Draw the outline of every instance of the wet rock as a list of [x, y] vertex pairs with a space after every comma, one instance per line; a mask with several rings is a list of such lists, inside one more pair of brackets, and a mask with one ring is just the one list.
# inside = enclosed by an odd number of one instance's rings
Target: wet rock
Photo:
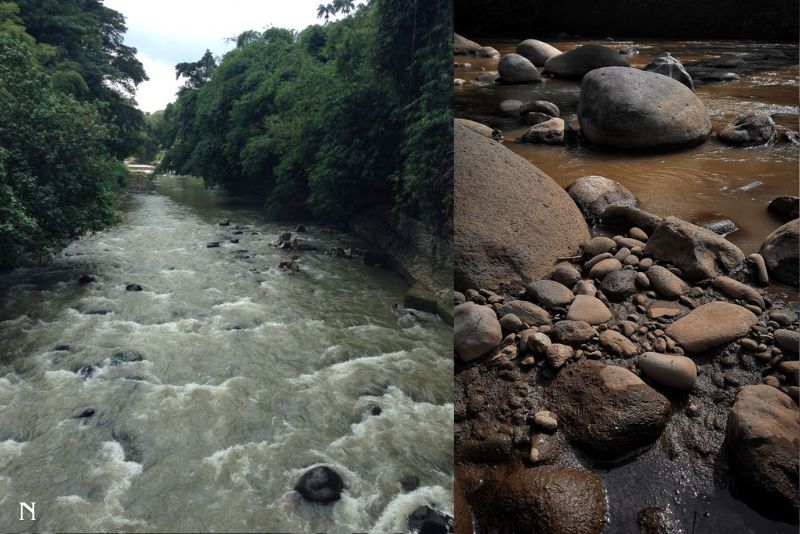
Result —
[[572, 264], [563, 263], [556, 266], [551, 276], [551, 279], [569, 288], [573, 287], [581, 278], [581, 274]]
[[722, 130], [718, 134], [720, 140], [727, 144], [737, 146], [758, 146], [766, 143], [773, 137], [775, 130], [775, 125], [770, 115], [763, 111], [758, 110], [754, 110], [739, 115]]
[[533, 303], [521, 300], [516, 300], [503, 304], [498, 310], [498, 314], [501, 318], [506, 314], [510, 313], [514, 314], [525, 323], [531, 326], [538, 326], [546, 324], [550, 324], [551, 320], [550, 314], [546, 311]]
[[113, 355], [110, 359], [110, 365], [113, 366], [140, 361], [144, 360], [143, 359], [142, 355], [137, 352], [137, 351], [129, 349], [123, 349]]
[[537, 67], [542, 67], [551, 58], [559, 55], [563, 52], [548, 44], [538, 40], [532, 39], [527, 39], [518, 44], [516, 49], [516, 53], [526, 58]]
[[637, 346], [621, 333], [613, 330], [606, 330], [600, 334], [599, 342], [602, 347], [614, 355], [625, 358], [632, 358], [638, 354], [638, 350]]
[[420, 481], [418, 477], [414, 475], [405, 475], [400, 481], [402, 491], [407, 493], [416, 490], [420, 485]]
[[727, 441], [731, 468], [751, 496], [767, 504], [772, 511], [796, 520], [800, 503], [800, 494], [798, 490], [798, 459], [797, 452], [800, 448], [800, 412], [794, 402], [786, 395], [777, 389], [767, 385], [746, 385], [739, 391], [729, 416], [727, 430]]
[[[522, 142], [534, 144], [563, 144], [564, 140], [564, 132], [565, 124], [563, 120], [559, 118], [550, 118], [550, 119], [532, 126], [525, 132], [521, 138]], [[525, 119], [532, 114], [530, 112]]]
[[653, 72], [667, 76], [681, 83], [694, 92], [694, 85], [691, 77], [685, 69], [681, 62], [666, 52], [665, 54], [657, 58], [643, 68], [646, 71]]
[[778, 329], [773, 332], [775, 342], [779, 348], [798, 355], [800, 348], [800, 335], [797, 331], [785, 329]]
[[800, 284], [800, 280], [798, 267], [800, 263], [800, 256], [797, 243], [800, 239], [800, 219], [795, 219], [778, 228], [768, 236], [761, 245], [760, 252], [765, 261], [770, 277], [774, 281], [796, 288]]
[[94, 374], [97, 368], [93, 365], [87, 365], [80, 368], [75, 373], [80, 377], [85, 380], [91, 378]]
[[410, 533], [415, 534], [446, 534], [452, 531], [453, 518], [442, 513], [428, 506], [421, 506], [413, 511], [408, 519], [407, 524]]
[[776, 322], [780, 325], [787, 326], [796, 321], [797, 321], [797, 314], [791, 310], [787, 309], [773, 309], [770, 313], [770, 319]]
[[543, 279], [549, 274], [558, 258], [575, 255], [581, 245], [590, 238], [586, 223], [575, 204], [558, 184], [524, 159], [497, 143], [456, 124], [454, 158], [454, 197], [459, 209], [455, 211], [454, 238], [454, 289], [481, 287], [497, 291], [501, 288], [518, 288], [529, 281]]
[[220, 242], [210, 242], [205, 246], [208, 248], [219, 248], [220, 246]]
[[568, 345], [565, 345], [556, 343], [550, 345], [545, 348], [545, 357], [551, 366], [556, 369], [560, 369], [564, 365], [574, 356], [574, 349]]
[[323, 504], [328, 504], [339, 500], [344, 486], [341, 476], [334, 470], [326, 466], [317, 466], [305, 472], [298, 481], [294, 488], [306, 501]]
[[[522, 115], [525, 123], [529, 125], [536, 125], [544, 123], [549, 121], [554, 118], [547, 114], [539, 112], [528, 112]], [[540, 142], [536, 140], [537, 131], [533, 129], [532, 136], [533, 136], [529, 142], [533, 143]], [[525, 134], [523, 134], [523, 141], [526, 134]]]
[[713, 67], [726, 69], [731, 68], [741, 68], [747, 66], [747, 62], [741, 57], [734, 54], [723, 54], [719, 57], [709, 62], [708, 65]]
[[622, 57], [615, 51], [603, 46], [592, 44], [587, 44], [570, 51], [551, 58], [545, 63], [544, 72], [549, 73], [559, 78], [567, 78], [580, 79], [589, 72], [604, 67], [616, 66], [623, 67], [630, 67], [629, 62]]
[[721, 274], [727, 274], [741, 264], [745, 258], [741, 250], [730, 242], [708, 230], [674, 217], [666, 217], [660, 222], [651, 235], [644, 249], [644, 253], [669, 262], [680, 268], [689, 279], [696, 280], [715, 277]]
[[482, 58], [499, 58], [500, 54], [495, 48], [488, 46], [482, 46], [474, 52], [475, 57]]
[[542, 78], [534, 64], [524, 57], [518, 54], [513, 53], [504, 55], [500, 60], [498, 65], [499, 81], [508, 84], [523, 84], [541, 82]]
[[759, 254], [754, 253], [748, 256], [749, 261], [754, 264], [756, 272], [757, 277], [760, 283], [765, 285], [769, 283], [769, 276], [765, 261], [763, 257]]
[[606, 322], [611, 319], [612, 315], [609, 309], [598, 298], [585, 295], [577, 295], [569, 308], [565, 319], [575, 321], [584, 321], [592, 325], [596, 325]]
[[689, 286], [677, 276], [667, 269], [661, 266], [653, 265], [645, 273], [649, 280], [652, 288], [666, 298], [676, 299], [689, 290]]
[[548, 101], [537, 100], [535, 101], [523, 104], [520, 108], [520, 115], [525, 116], [525, 114], [535, 112], [540, 113], [554, 117], [560, 117], [560, 110], [556, 105]]
[[62, 344], [59, 345], [58, 345], [52, 350], [57, 351], [68, 351], [72, 350], [70, 345]]
[[130, 284], [126, 285], [126, 291], [133, 292], [138, 292], [143, 290], [142, 286], [138, 284]]
[[220, 226], [230, 226], [230, 220], [223, 220], [225, 221], [221, 221], [217, 224]]
[[706, 108], [700, 99], [686, 86], [671, 78], [654, 73], [624, 67], [608, 67], [595, 70], [585, 76], [582, 82], [578, 111], [578, 116], [583, 136], [593, 144], [627, 150], [667, 150], [698, 145], [706, 141], [711, 131], [711, 124]]
[[301, 224], [297, 224], [294, 230], [294, 231], [299, 233], [306, 232], [306, 226]]
[[639, 53], [640, 52], [636, 49], [632, 47], [623, 47], [618, 50], [619, 55], [620, 54], [627, 55], [638, 55]]
[[697, 369], [695, 363], [689, 358], [684, 356], [663, 354], [655, 352], [646, 352], [638, 357], [638, 365], [642, 371], [656, 382], [671, 388], [682, 390], [690, 390], [693, 386], [697, 377]]
[[455, 55], [461, 55], [472, 54], [480, 48], [481, 48], [481, 45], [464, 37], [454, 33], [453, 50]]
[[467, 302], [454, 307], [454, 350], [464, 362], [470, 362], [483, 356], [496, 347], [502, 341], [502, 332], [501, 327], [492, 308], [485, 306], [480, 306], [471, 302]]
[[724, 237], [737, 231], [738, 227], [731, 219], [719, 219], [717, 220], [712, 220], [700, 222], [699, 226], [710, 230], [716, 234]]
[[740, 306], [728, 302], [716, 301], [702, 305], [668, 326], [665, 331], [667, 335], [673, 339], [684, 349], [690, 352], [701, 352], [747, 335], [751, 327], [757, 323], [757, 317], [750, 311]]
[[588, 256], [593, 257], [603, 253], [608, 253], [616, 247], [616, 243], [611, 238], [603, 236], [599, 236], [591, 239], [584, 247], [584, 254]]
[[638, 227], [651, 234], [663, 219], [638, 208], [622, 205], [610, 205], [603, 214], [603, 221], [606, 225], [627, 228], [634, 226]]
[[79, 412], [72, 417], [79, 419], [84, 418], [88, 418], [92, 417], [95, 413], [95, 409], [91, 407], [77, 411]]
[[666, 398], [625, 368], [605, 365], [599, 362], [584, 359], [562, 370], [548, 388], [551, 410], [557, 413], [561, 427], [569, 439], [591, 454], [603, 458], [612, 458], [622, 456], [656, 440], [663, 430], [671, 414], [670, 403]]
[[491, 139], [498, 140], [502, 139], [502, 132], [499, 130], [471, 120], [459, 118], [454, 119], [454, 124], [463, 126], [478, 134]]
[[547, 309], [551, 309], [557, 307], [564, 307], [571, 303], [575, 296], [569, 288], [559, 282], [552, 280], [539, 280], [526, 286], [526, 291], [529, 297]]
[[657, 507], [650, 507], [642, 510], [637, 514], [637, 523], [640, 534], [680, 534], [684, 532], [679, 523], [668, 509]]
[[586, 321], [582, 321], [562, 320], [554, 324], [550, 335], [558, 342], [573, 346], [581, 345], [593, 337], [597, 332], [595, 328]]
[[768, 210], [784, 222], [796, 219], [800, 216], [800, 197], [796, 196], [779, 196], [772, 200], [768, 206]]
[[719, 276], [712, 281], [713, 286], [729, 296], [738, 299], [742, 299], [749, 303], [755, 304], [763, 311], [766, 307], [763, 297], [754, 288], [726, 276]]
[[639, 202], [633, 193], [616, 181], [600, 176], [585, 176], [573, 182], [565, 188], [589, 222], [596, 223], [600, 221], [606, 209], [612, 205], [618, 205], [632, 207], [638, 206]]
[[85, 275], [81, 275], [78, 279], [78, 283], [82, 285], [85, 285], [96, 281], [96, 280], [94, 276], [83, 274]]
[[600, 284], [600, 289], [607, 298], [613, 302], [619, 302], [623, 301], [636, 292], [636, 286], [635, 281], [639, 273], [635, 271], [626, 269], [612, 272], [603, 277]]
[[520, 108], [523, 103], [519, 100], [511, 99], [501, 101], [496, 110], [496, 114], [503, 116], [516, 117], [520, 117]]

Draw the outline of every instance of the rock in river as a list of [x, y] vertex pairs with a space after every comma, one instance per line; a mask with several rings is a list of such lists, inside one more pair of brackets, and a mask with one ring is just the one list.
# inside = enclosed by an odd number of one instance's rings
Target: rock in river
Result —
[[705, 105], [689, 88], [672, 78], [651, 72], [621, 67], [607, 67], [592, 71], [583, 78], [578, 109], [578, 116], [582, 133], [587, 140], [593, 144], [626, 150], [662, 151], [694, 146], [705, 142], [711, 131], [711, 124]]
[[633, 373], [622, 367], [606, 365], [596, 361], [584, 359], [562, 370], [548, 388], [551, 411], [557, 414], [561, 427], [569, 439], [587, 451], [599, 457], [610, 458], [622, 456], [654, 441], [660, 436], [671, 414], [670, 403], [664, 396], [646, 384]]
[[544, 72], [552, 74], [556, 77], [563, 78], [575, 78], [579, 79], [592, 70], [611, 66], [630, 67], [630, 63], [615, 51], [600, 45], [587, 44], [565, 53], [550, 58], [545, 64]]
[[587, 225], [574, 203], [558, 184], [526, 160], [498, 143], [481, 136], [460, 125], [455, 125], [454, 200], [456, 208], [454, 230], [454, 283], [457, 290], [481, 288], [497, 291], [503, 288], [519, 288], [530, 281], [546, 278], [560, 257], [574, 256], [582, 244], [590, 239]]
[[498, 71], [500, 76], [499, 81], [503, 83], [512, 84], [521, 84], [541, 82], [541, 76], [535, 66], [527, 59], [521, 55], [512, 53], [503, 56], [498, 65]]
[[442, 513], [428, 506], [421, 506], [413, 511], [408, 518], [407, 524], [409, 532], [423, 534], [446, 534], [452, 531], [453, 518]]
[[583, 176], [570, 184], [565, 188], [589, 222], [595, 223], [600, 221], [606, 209], [612, 205], [617, 205], [633, 207], [638, 206], [639, 202], [633, 193], [618, 182], [601, 176]]
[[143, 360], [143, 357], [136, 351], [129, 349], [125, 349], [113, 355], [110, 359], [110, 365], [114, 366]]
[[665, 54], [657, 58], [643, 68], [643, 70], [660, 74], [667, 76], [683, 84], [694, 92], [694, 85], [691, 77], [686, 71], [681, 62], [666, 52]]
[[799, 272], [800, 256], [798, 248], [798, 240], [800, 240], [800, 219], [794, 219], [775, 230], [763, 242], [760, 249], [760, 253], [764, 259], [771, 279], [780, 283], [796, 288], [800, 282]]
[[780, 196], [775, 198], [769, 203], [768, 208], [769, 212], [775, 214], [781, 221], [786, 222], [796, 219], [800, 216], [800, 198], [797, 196]]
[[728, 420], [727, 439], [731, 468], [751, 496], [761, 501], [774, 511], [783, 515], [786, 520], [796, 520], [800, 503], [800, 493], [798, 489], [798, 451], [800, 447], [800, 412], [791, 398], [774, 387], [766, 385], [747, 385], [742, 388], [737, 395]]
[[584, 321], [592, 325], [596, 325], [606, 322], [611, 319], [612, 315], [609, 309], [598, 298], [585, 295], [577, 295], [569, 308], [565, 319], [576, 321]]
[[468, 362], [479, 358], [496, 347], [502, 339], [502, 330], [494, 311], [491, 307], [478, 305], [470, 301], [454, 307], [454, 349], [463, 361]]
[[454, 43], [453, 41], [454, 54], [458, 55], [461, 54], [473, 54], [482, 46], [477, 43], [457, 34], [454, 34]]
[[744, 336], [748, 333], [751, 327], [757, 323], [758, 319], [752, 312], [741, 306], [727, 302], [717, 301], [702, 305], [668, 326], [665, 331], [667, 335], [676, 341], [681, 347], [690, 352], [701, 352]]
[[471, 120], [460, 118], [454, 119], [454, 124], [463, 126], [485, 137], [496, 140], [502, 139], [502, 132], [494, 128]]
[[[564, 134], [565, 122], [560, 118], [549, 118], [549, 119], [531, 126], [522, 136], [522, 142], [534, 144], [562, 144], [564, 141]], [[531, 113], [526, 116], [530, 117]]]
[[766, 112], [758, 110], [754, 110], [739, 115], [718, 134], [720, 139], [727, 144], [737, 146], [758, 146], [766, 143], [773, 137], [775, 130], [775, 125], [773, 119]]
[[344, 486], [341, 476], [334, 470], [326, 466], [317, 466], [305, 472], [297, 482], [294, 489], [307, 501], [323, 504], [328, 504], [339, 500]]
[[646, 352], [638, 357], [638, 364], [644, 373], [656, 382], [675, 389], [686, 390], [690, 390], [696, 381], [697, 375], [697, 369], [695, 363], [688, 357], [677, 355], [661, 354], [654, 352]]
[[560, 50], [544, 42], [534, 39], [527, 39], [518, 44], [516, 49], [516, 53], [526, 58], [538, 67], [542, 67], [551, 58], [563, 54]]

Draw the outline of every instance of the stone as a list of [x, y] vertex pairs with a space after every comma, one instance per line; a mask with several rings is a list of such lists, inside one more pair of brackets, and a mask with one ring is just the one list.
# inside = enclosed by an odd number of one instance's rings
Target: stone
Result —
[[636, 518], [639, 529], [639, 534], [677, 534], [683, 532], [679, 521], [677, 520], [669, 509], [657, 507], [649, 507], [639, 511]]
[[769, 276], [765, 260], [760, 254], [755, 253], [749, 255], [748, 259], [755, 267], [757, 278], [760, 283], [765, 285], [769, 283]]
[[[550, 119], [532, 126], [525, 132], [521, 138], [522, 142], [536, 144], [563, 144], [564, 140], [564, 132], [565, 124], [563, 120], [559, 118], [550, 118]], [[526, 117], [531, 115], [530, 112]]]
[[774, 214], [783, 222], [787, 222], [796, 219], [800, 216], [800, 197], [796, 196], [779, 196], [771, 201], [768, 206], [768, 211]]
[[592, 238], [583, 248], [584, 255], [594, 257], [603, 253], [609, 253], [616, 247], [616, 243], [610, 238], [603, 236], [600, 236]]
[[597, 291], [592, 281], [588, 280], [581, 280], [576, 284], [574, 293], [577, 295], [585, 295], [593, 297], [596, 295]]
[[739, 68], [747, 66], [747, 62], [742, 58], [734, 54], [722, 54], [721, 56], [715, 59], [708, 63], [711, 66], [717, 68]]
[[85, 275], [81, 275], [78, 279], [78, 283], [82, 285], [85, 285], [96, 281], [96, 280], [94, 276], [83, 274]]
[[606, 209], [612, 205], [619, 205], [633, 207], [638, 206], [639, 202], [633, 193], [618, 182], [601, 176], [583, 176], [566, 187], [567, 192], [590, 223], [599, 223]]
[[560, 109], [554, 104], [552, 102], [540, 100], [530, 102], [524, 103], [520, 108], [520, 115], [524, 116], [525, 114], [535, 112], [540, 113], [554, 117], [560, 117]]
[[[786, 376], [790, 383], [795, 384], [795, 385], [800, 384], [800, 361], [794, 360], [780, 362], [778, 367], [780, 372]], [[795, 353], [797, 351], [797, 347], [795, 345], [794, 349]]]
[[666, 217], [658, 225], [652, 233], [644, 249], [644, 253], [664, 261], [669, 262], [681, 269], [690, 280], [699, 280], [706, 279], [729, 273], [741, 265], [745, 258], [741, 250], [730, 242], [711, 231], [674, 217]]
[[558, 78], [582, 79], [589, 72], [599, 68], [612, 66], [625, 67], [630, 67], [630, 63], [615, 51], [603, 46], [592, 44], [587, 44], [565, 53], [550, 58], [544, 65], [544, 72], [549, 73]]
[[631, 227], [628, 232], [628, 236], [643, 242], [646, 242], [649, 236], [641, 229], [637, 227]]
[[454, 137], [454, 202], [458, 206], [454, 218], [454, 285], [457, 290], [482, 287], [495, 291], [517, 289], [530, 281], [546, 278], [559, 258], [574, 256], [581, 245], [590, 239], [587, 225], [574, 203], [558, 184], [526, 160], [498, 143], [479, 135], [460, 125], [456, 125]]
[[220, 246], [220, 242], [210, 242], [205, 246], [208, 248], [219, 248]]
[[763, 311], [766, 307], [763, 297], [754, 288], [726, 276], [719, 276], [712, 281], [713, 286], [729, 296], [738, 299], [742, 299], [749, 303], [755, 304]]
[[546, 393], [551, 408], [557, 415], [560, 427], [569, 440], [594, 456], [605, 459], [620, 457], [653, 443], [661, 434], [671, 414], [670, 403], [664, 396], [646, 384], [637, 376], [623, 367], [605, 365], [597, 361], [584, 359], [562, 370], [547, 388]]
[[797, 355], [800, 348], [800, 335], [797, 331], [786, 329], [778, 329], [773, 332], [775, 342], [779, 348]]
[[590, 271], [597, 264], [607, 259], [612, 259], [613, 255], [611, 253], [605, 252], [595, 256], [588, 261], [584, 265], [584, 271]]
[[621, 333], [613, 330], [606, 330], [599, 335], [599, 344], [608, 351], [617, 356], [625, 358], [632, 358], [638, 354], [638, 350], [637, 346]]
[[500, 54], [495, 48], [488, 46], [482, 46], [474, 52], [475, 57], [482, 58], [499, 58]]
[[598, 333], [596, 329], [586, 321], [561, 320], [554, 324], [551, 336], [557, 341], [561, 343], [573, 346], [578, 346], [586, 342]]
[[316, 503], [323, 504], [329, 504], [339, 500], [344, 486], [341, 476], [335, 471], [329, 467], [325, 466], [317, 466], [310, 469], [303, 474], [296, 484], [294, 488], [305, 500]]
[[496, 129], [468, 119], [456, 118], [454, 120], [454, 124], [461, 125], [478, 134], [493, 140], [498, 140], [502, 139], [502, 132]]
[[472, 54], [476, 51], [481, 48], [481, 45], [464, 37], [457, 34], [454, 34], [453, 50], [455, 55], [461, 55]]
[[140, 361], [144, 360], [143, 359], [142, 355], [136, 351], [129, 349], [123, 349], [113, 355], [110, 359], [110, 365], [113, 366]]
[[562, 284], [553, 280], [539, 280], [526, 286], [527, 295], [545, 308], [550, 309], [558, 307], [564, 307], [571, 303], [575, 296], [569, 288]]
[[675, 58], [668, 53], [657, 58], [645, 66], [643, 70], [660, 74], [674, 79], [694, 91], [694, 85], [691, 77], [685, 69], [680, 61]]
[[557, 430], [558, 424], [557, 420], [551, 412], [547, 411], [540, 411], [534, 414], [533, 422], [539, 427], [543, 429], [548, 431], [553, 432]]
[[522, 328], [523, 324], [521, 320], [514, 314], [510, 313], [503, 316], [499, 321], [500, 326], [504, 331], [511, 332], [518, 332]]
[[516, 53], [526, 58], [536, 66], [541, 68], [551, 58], [559, 55], [563, 52], [548, 44], [538, 40], [532, 39], [527, 39], [518, 44], [516, 49]]
[[[547, 114], [539, 112], [526, 112], [523, 116], [525, 123], [529, 125], [536, 125], [550, 121], [553, 117]], [[531, 142], [537, 142], [534, 138]], [[535, 130], [532, 135], [536, 134]]]
[[636, 292], [636, 286], [635, 281], [639, 273], [635, 271], [626, 269], [612, 272], [603, 277], [600, 283], [600, 289], [607, 298], [613, 302], [619, 302], [623, 301]]
[[516, 117], [520, 117], [520, 108], [523, 103], [519, 100], [511, 99], [501, 101], [496, 110], [496, 114], [503, 116]]
[[416, 490], [420, 485], [420, 480], [418, 476], [412, 475], [405, 475], [400, 481], [402, 491], [407, 493]]
[[623, 228], [628, 228], [631, 226], [635, 226], [650, 234], [654, 231], [658, 224], [662, 221], [662, 217], [652, 214], [638, 208], [622, 205], [610, 205], [603, 214], [603, 221], [605, 225]]
[[464, 362], [470, 362], [483, 356], [496, 347], [502, 341], [502, 332], [501, 327], [492, 308], [485, 306], [481, 306], [471, 302], [467, 302], [454, 307], [454, 350]]
[[569, 288], [574, 286], [581, 278], [581, 274], [573, 265], [566, 263], [562, 263], [557, 265], [552, 274], [551, 279]]
[[650, 281], [646, 274], [642, 272], [637, 272], [635, 280], [637, 286], [643, 289], [649, 289], [651, 285]]
[[535, 354], [542, 354], [552, 343], [548, 335], [540, 332], [537, 332], [527, 337], [527, 342], [526, 344], [528, 349]]
[[452, 532], [453, 518], [443, 513], [428, 506], [420, 506], [413, 511], [409, 516], [407, 522], [408, 532], [419, 534], [445, 534]]
[[755, 146], [762, 145], [771, 140], [775, 132], [775, 125], [773, 120], [768, 113], [760, 110], [754, 110], [740, 114], [722, 130], [718, 134], [719, 139], [727, 144], [737, 146]]
[[800, 412], [791, 398], [772, 386], [764, 385], [745, 385], [738, 393], [728, 418], [727, 439], [730, 467], [749, 497], [761, 501], [773, 512], [781, 515], [787, 520], [796, 521], [800, 502], [800, 493], [798, 489], [798, 451], [800, 447]]
[[522, 300], [516, 300], [505, 303], [498, 310], [498, 315], [501, 317], [509, 313], [515, 314], [522, 322], [532, 326], [538, 326], [548, 324], [551, 322], [550, 314], [546, 311], [533, 303]]
[[513, 53], [502, 56], [498, 65], [499, 81], [508, 84], [523, 84], [541, 82], [542, 78], [534, 64], [524, 57], [518, 54]]
[[622, 265], [620, 261], [614, 258], [607, 258], [598, 262], [591, 267], [589, 273], [590, 278], [601, 279], [608, 274], [621, 269]]
[[138, 292], [143, 290], [142, 286], [138, 284], [130, 284], [126, 285], [126, 291], [131, 292]]
[[665, 298], [676, 299], [689, 290], [689, 286], [677, 276], [667, 269], [658, 265], [653, 265], [645, 273], [650, 283], [651, 287]]
[[764, 258], [771, 280], [792, 287], [797, 288], [800, 284], [798, 265], [800, 261], [800, 256], [798, 249], [798, 242], [800, 238], [800, 219], [794, 219], [775, 230], [765, 239], [760, 248], [760, 254]]
[[727, 302], [715, 301], [700, 306], [667, 327], [665, 333], [679, 344], [685, 350], [695, 353], [701, 352], [747, 335], [751, 327], [757, 323], [758, 319], [752, 312], [740, 306]]
[[574, 351], [572, 347], [567, 345], [555, 343], [546, 347], [545, 352], [545, 357], [550, 365], [555, 369], [559, 369], [574, 356]]
[[608, 321], [612, 318], [612, 314], [602, 301], [594, 297], [583, 295], [577, 295], [569, 308], [566, 317], [567, 320], [578, 321], [584, 321], [592, 325], [600, 324]]
[[697, 377], [697, 369], [695, 363], [689, 358], [684, 356], [663, 354], [655, 352], [646, 352], [638, 357], [638, 362], [639, 368], [649, 377], [658, 383], [674, 389], [685, 390], [690, 390], [693, 386]]
[[699, 145], [706, 141], [711, 131], [711, 124], [706, 108], [700, 99], [683, 84], [666, 76], [636, 69], [621, 67], [607, 67], [592, 71], [584, 77], [581, 86], [578, 114], [582, 135], [592, 144], [625, 150], [665, 151]]

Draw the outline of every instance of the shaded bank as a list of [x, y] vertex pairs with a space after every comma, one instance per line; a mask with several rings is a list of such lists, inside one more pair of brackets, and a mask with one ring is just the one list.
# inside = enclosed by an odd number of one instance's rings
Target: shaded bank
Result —
[[539, 35], [554, 35], [563, 32], [588, 36], [687, 38], [699, 37], [716, 38], [763, 39], [794, 41], [798, 40], [798, 3], [792, 0], [781, 0], [769, 3], [743, 2], [726, 2], [722, 0], [706, 0], [699, 2], [688, 0], [677, 0], [667, 5], [651, 0], [619, 0], [610, 4], [581, 0], [565, 2], [521, 2], [510, 0], [458, 0], [454, 3], [456, 32], [471, 38], [485, 36], [523, 38]]

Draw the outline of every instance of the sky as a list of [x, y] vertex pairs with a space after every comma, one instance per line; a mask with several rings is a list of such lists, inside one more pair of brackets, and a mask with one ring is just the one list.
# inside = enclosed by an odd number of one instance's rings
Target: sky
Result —
[[125, 16], [128, 30], [125, 36], [125, 43], [138, 49], [137, 56], [144, 66], [150, 80], [139, 85], [136, 97], [139, 108], [148, 113], [162, 109], [175, 98], [175, 94], [181, 83], [175, 80], [174, 65], [181, 62], [191, 62], [199, 60], [208, 48], [218, 57], [234, 46], [225, 42], [226, 38], [234, 37], [246, 30], [262, 30], [268, 27], [280, 27], [300, 30], [312, 24], [321, 23], [316, 17], [316, 8], [323, 0], [104, 0], [105, 6], [120, 12]]

